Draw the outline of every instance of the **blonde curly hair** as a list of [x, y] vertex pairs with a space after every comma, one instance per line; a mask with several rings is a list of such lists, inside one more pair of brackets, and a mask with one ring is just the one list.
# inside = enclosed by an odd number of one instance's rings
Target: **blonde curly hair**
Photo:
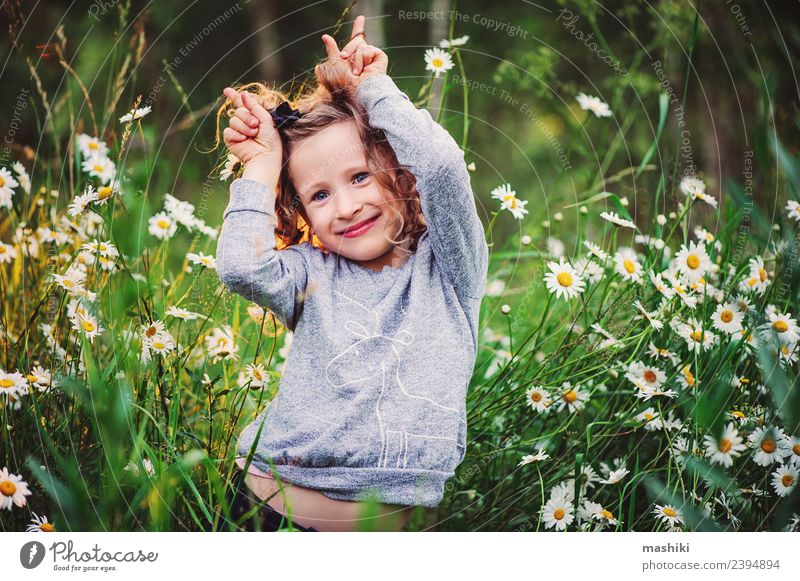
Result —
[[[355, 89], [348, 79], [347, 63], [340, 59], [326, 59], [315, 66], [316, 85], [308, 90], [300, 89], [299, 94], [292, 99], [284, 93], [257, 81], [233, 87], [237, 90], [250, 92], [260, 104], [268, 109], [276, 106], [285, 100], [304, 115], [298, 120], [280, 129], [283, 151], [283, 163], [278, 185], [275, 210], [277, 220], [276, 235], [278, 249], [308, 241], [324, 251], [329, 251], [310, 230], [308, 217], [288, 173], [288, 160], [298, 143], [329, 125], [345, 121], [354, 121], [367, 153], [367, 163], [370, 171], [382, 186], [392, 193], [401, 211], [389, 205], [390, 210], [397, 213], [400, 226], [394, 237], [386, 236], [391, 243], [414, 252], [423, 233], [427, 230], [414, 175], [406, 168], [400, 165], [383, 131], [369, 126], [367, 113], [356, 98]], [[227, 98], [217, 112], [214, 150], [219, 147], [222, 116], [232, 117], [236, 108]]]

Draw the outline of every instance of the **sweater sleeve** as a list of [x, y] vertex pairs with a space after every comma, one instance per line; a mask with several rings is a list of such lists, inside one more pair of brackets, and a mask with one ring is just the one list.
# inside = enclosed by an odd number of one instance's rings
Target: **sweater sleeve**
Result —
[[278, 320], [290, 330], [294, 330], [302, 310], [302, 296], [308, 281], [307, 262], [300, 246], [276, 250], [275, 230], [277, 223], [275, 212], [275, 194], [265, 184], [249, 179], [237, 179], [230, 185], [230, 201], [224, 213], [224, 221], [217, 248], [217, 272], [222, 283], [230, 290], [272, 311]]
[[388, 74], [375, 74], [365, 79], [357, 88], [357, 97], [366, 109], [370, 126], [383, 130], [401, 165], [409, 169], [415, 177], [435, 259], [457, 292], [469, 298], [481, 298], [485, 289], [488, 264], [488, 248], [483, 227], [477, 212], [463, 151], [448, 132], [432, 118], [427, 110], [416, 108], [406, 94], [399, 89]]

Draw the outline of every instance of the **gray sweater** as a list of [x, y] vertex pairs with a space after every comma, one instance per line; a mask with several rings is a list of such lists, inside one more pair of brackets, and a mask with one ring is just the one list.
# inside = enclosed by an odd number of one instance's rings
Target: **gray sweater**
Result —
[[418, 110], [387, 74], [367, 77], [357, 88], [357, 97], [367, 110], [370, 126], [383, 129], [400, 163], [415, 175], [428, 230], [422, 235], [417, 249], [402, 266], [375, 271], [332, 252], [325, 252], [307, 243], [275, 250], [275, 194], [260, 182], [244, 179], [234, 180], [217, 251], [218, 275], [227, 288], [269, 309], [295, 334], [276, 397], [240, 435], [237, 454], [246, 456], [253, 449], [253, 466], [270, 473], [269, 458], [282, 480], [301, 486], [321, 490], [328, 498], [361, 501], [370, 491], [389, 504], [436, 506], [442, 501], [445, 483], [465, 456], [467, 427], [465, 401], [477, 353], [479, 309], [486, 283], [489, 250], [477, 211], [462, 150], [445, 129], [435, 122], [426, 110]]

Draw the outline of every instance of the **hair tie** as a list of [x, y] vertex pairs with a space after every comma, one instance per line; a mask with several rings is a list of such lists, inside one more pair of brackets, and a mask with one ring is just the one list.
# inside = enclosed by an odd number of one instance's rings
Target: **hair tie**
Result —
[[274, 121], [276, 128], [279, 129], [285, 126], [288, 127], [298, 120], [302, 118], [304, 114], [297, 109], [292, 109], [288, 101], [284, 101], [276, 107], [268, 109]]

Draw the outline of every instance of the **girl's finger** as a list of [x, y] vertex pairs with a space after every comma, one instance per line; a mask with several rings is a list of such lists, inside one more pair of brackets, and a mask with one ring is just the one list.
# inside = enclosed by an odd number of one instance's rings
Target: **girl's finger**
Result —
[[240, 119], [246, 124], [252, 127], [258, 127], [259, 123], [258, 119], [253, 115], [251, 114], [250, 110], [245, 107], [238, 107], [235, 112], [235, 116]]
[[260, 123], [264, 123], [268, 126], [274, 126], [273, 120], [270, 114], [253, 96], [248, 93], [243, 93], [243, 101], [244, 105]]
[[346, 58], [355, 51], [358, 45], [365, 42], [363, 32], [364, 34], [365, 23], [366, 19], [364, 15], [358, 15], [354, 22], [350, 40], [343, 49], [341, 54], [342, 58]]
[[329, 35], [325, 34], [321, 37], [325, 46], [328, 58], [336, 58], [340, 56], [339, 50], [335, 40]]
[[242, 107], [242, 100], [240, 94], [235, 90], [229, 87], [227, 87], [223, 90], [223, 94], [232, 102], [235, 107]]
[[353, 58], [352, 69], [354, 75], [359, 75], [363, 69], [364, 63], [364, 53], [366, 45], [359, 45]]
[[258, 134], [258, 128], [247, 125], [245, 122], [238, 117], [232, 117], [229, 121], [229, 126], [233, 129], [237, 131], [242, 134], [252, 136]]
[[224, 141], [227, 143], [237, 143], [243, 141], [249, 137], [242, 134], [231, 127], [224, 128], [223, 135]]

